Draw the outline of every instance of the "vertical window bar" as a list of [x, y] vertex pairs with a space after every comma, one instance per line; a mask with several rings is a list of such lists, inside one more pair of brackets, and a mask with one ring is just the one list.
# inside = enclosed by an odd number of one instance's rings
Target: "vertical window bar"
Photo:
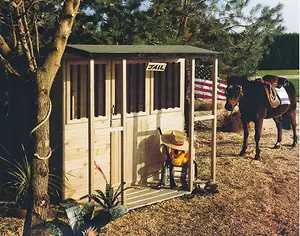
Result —
[[136, 80], [137, 80], [136, 68], [136, 64], [131, 64], [130, 78], [131, 80], [130, 97], [131, 104], [130, 105], [130, 111], [133, 112], [137, 112], [136, 110], [136, 106], [137, 90], [136, 84], [137, 84]]
[[167, 105], [168, 103], [168, 108], [172, 108], [173, 98], [173, 70], [172, 63], [168, 63], [168, 65], [166, 69], [167, 76], [168, 80], [168, 94], [166, 95], [168, 99]]
[[102, 95], [102, 99], [103, 103], [102, 111], [101, 115], [104, 116], [106, 115], [106, 85], [105, 87], [106, 83], [106, 64], [103, 64], [102, 67], [102, 83], [101, 83], [103, 88], [102, 91], [103, 91]]
[[176, 95], [176, 69], [175, 71], [176, 64], [174, 63], [172, 63], [172, 73], [174, 70], [174, 76], [172, 76], [172, 107], [173, 109], [176, 105], [175, 106], [176, 102], [175, 103]]
[[74, 82], [73, 73], [73, 65], [70, 65], [70, 120], [73, 120], [74, 119], [73, 114], [73, 99], [72, 99], [74, 94], [73, 93], [73, 80]]
[[121, 112], [121, 105], [122, 87], [122, 75], [121, 66], [120, 64], [116, 64], [115, 67], [115, 105], [114, 103], [115, 107], [116, 114], [120, 114]]
[[176, 107], [180, 107], [180, 84], [181, 68], [180, 63], [177, 63], [177, 74], [176, 79], [177, 87], [176, 85], [175, 89], [176, 87], [175, 94], [177, 94], [177, 98], [176, 100], [174, 99], [176, 101], [175, 105]]
[[100, 91], [99, 84], [99, 65], [97, 64], [95, 64], [95, 68], [94, 73], [95, 77], [94, 78], [94, 95], [95, 111], [95, 117], [98, 117], [99, 115], [99, 89]]
[[131, 98], [132, 82], [132, 64], [128, 64], [127, 67], [127, 113], [131, 113]]
[[166, 109], [169, 108], [168, 104], [169, 98], [168, 100], [169, 95], [168, 86], [169, 79], [168, 74], [168, 70], [163, 71], [165, 72], [161, 72], [165, 78], [165, 102], [164, 100], [165, 104], [165, 107]]
[[156, 78], [156, 74], [154, 71], [154, 77], [153, 75], [154, 83], [154, 110], [157, 110], [158, 108], [158, 78]]
[[141, 80], [142, 84], [140, 90], [141, 91], [140, 102], [142, 111], [145, 112], [145, 91], [146, 71], [145, 73], [146, 69], [146, 63], [143, 63], [141, 66], [140, 71], [141, 69], [141, 75], [142, 73]]
[[162, 74], [157, 72], [155, 73], [158, 75], [159, 81], [158, 79], [159, 84], [158, 91], [158, 108], [159, 110], [162, 109], [162, 95], [161, 97], [162, 93], [161, 95], [162, 91]]
[[80, 108], [81, 110], [81, 92], [80, 94], [81, 90], [81, 86], [79, 85], [81, 85], [80, 81], [81, 75], [81, 69], [80, 65], [77, 65], [77, 98], [78, 96], [77, 105], [77, 119], [80, 119], [81, 117]]
[[90, 76], [90, 69], [89, 65], [86, 65], [86, 79], [87, 77], [86, 82], [87, 86], [86, 101], [86, 117], [89, 118], [89, 108], [90, 110], [89, 103], [89, 95], [90, 91], [89, 90], [90, 78], [89, 74]]
[[140, 102], [140, 80], [143, 78], [140, 78], [140, 64], [136, 64], [136, 104], [135, 102], [136, 109], [135, 107], [136, 112], [139, 112], [140, 110], [139, 106]]
[[87, 110], [86, 112], [87, 106], [87, 90], [88, 92], [87, 83], [88, 78], [87, 75], [87, 69], [86, 65], [82, 64], [81, 66], [80, 64], [80, 98], [81, 96], [80, 105], [80, 118], [86, 118], [87, 116]]

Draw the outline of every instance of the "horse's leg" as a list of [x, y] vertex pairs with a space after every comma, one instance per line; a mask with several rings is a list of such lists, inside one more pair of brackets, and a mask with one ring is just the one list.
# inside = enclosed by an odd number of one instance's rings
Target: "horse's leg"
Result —
[[291, 122], [292, 127], [293, 131], [293, 142], [292, 147], [295, 147], [298, 141], [297, 139], [296, 128], [297, 124], [296, 123], [296, 110], [294, 110], [290, 112]]
[[239, 156], [243, 156], [245, 153], [248, 146], [248, 142], [249, 130], [249, 124], [251, 124], [247, 121], [243, 119], [242, 120], [243, 128], [244, 132], [244, 136], [242, 149], [240, 153], [239, 152]]
[[256, 153], [255, 158], [256, 160], [260, 160], [260, 143], [259, 145], [261, 134], [263, 123], [263, 118], [261, 118], [259, 119], [255, 122], [255, 135], [256, 149]]
[[282, 117], [280, 117], [272, 119], [275, 121], [277, 129], [277, 141], [273, 148], [275, 149], [279, 149], [281, 147], [282, 135]]

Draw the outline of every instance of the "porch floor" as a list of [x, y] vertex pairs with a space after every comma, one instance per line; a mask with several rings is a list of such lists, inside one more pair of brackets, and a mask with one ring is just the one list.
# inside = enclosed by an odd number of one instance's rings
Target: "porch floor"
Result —
[[137, 185], [136, 188], [126, 190], [125, 194], [126, 198], [126, 202], [125, 204], [127, 209], [130, 210], [136, 209], [141, 207], [150, 205], [167, 200], [185, 195], [191, 193], [188, 191], [180, 190], [176, 188], [177, 189], [170, 189], [169, 185], [164, 186], [160, 189], [156, 189], [154, 185], [145, 186], [145, 185], [141, 186]]

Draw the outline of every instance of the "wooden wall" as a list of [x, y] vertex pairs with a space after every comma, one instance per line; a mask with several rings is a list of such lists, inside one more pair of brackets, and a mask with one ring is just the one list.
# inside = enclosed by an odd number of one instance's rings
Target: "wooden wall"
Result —
[[[63, 198], [70, 198], [78, 199], [89, 192], [89, 164], [94, 170], [94, 182], [91, 188], [105, 190], [105, 181], [99, 172], [89, 160], [88, 139], [88, 119], [85, 115], [87, 111], [80, 108], [88, 101], [88, 92], [85, 88], [88, 75], [86, 72], [86, 67], [81, 65], [83, 62], [77, 61], [64, 64], [64, 68], [71, 65], [69, 72], [65, 72], [63, 76], [66, 80], [63, 86], [63, 93], [65, 97], [62, 111], [64, 111], [62, 117], [63, 122], [62, 129], [62, 169], [64, 174], [63, 193]], [[126, 119], [126, 154], [124, 163], [125, 167], [125, 181], [127, 185], [134, 183], [141, 183], [145, 184], [150, 181], [159, 181], [159, 174], [164, 158], [160, 152], [160, 139], [158, 129], [159, 126], [163, 131], [169, 129], [176, 129], [183, 130], [184, 126], [183, 107], [183, 81], [180, 82], [179, 91], [181, 100], [180, 103], [181, 108], [174, 107], [167, 109], [150, 111], [154, 104], [148, 101], [154, 96], [150, 94], [154, 87], [154, 75], [150, 84], [150, 77], [147, 77], [144, 85], [145, 93], [145, 102], [146, 108], [140, 112], [130, 113]], [[106, 70], [97, 74], [105, 76], [106, 72], [106, 83], [101, 82], [102, 86], [107, 86], [106, 91], [108, 91], [105, 98], [112, 99], [111, 103], [108, 101], [106, 106], [102, 106], [98, 101], [98, 107], [105, 107], [106, 115], [94, 118], [94, 151], [95, 155], [94, 159], [102, 169], [107, 178], [114, 186], [118, 186], [121, 181], [121, 130], [111, 132], [111, 127], [121, 127], [121, 116], [117, 115], [110, 118], [110, 108], [113, 104], [114, 98], [113, 94], [110, 94], [110, 80], [114, 81], [115, 77], [115, 72], [114, 65], [110, 64], [113, 61], [106, 61]], [[176, 73], [176, 77], [181, 76], [183, 79], [184, 67], [184, 59], [179, 59], [182, 64], [180, 72]], [[84, 81], [79, 80], [79, 73], [81, 77], [85, 77]], [[82, 88], [85, 92], [79, 94]], [[102, 92], [98, 92], [99, 99]], [[76, 85], [80, 84], [80, 89]], [[66, 104], [70, 104], [67, 108]]]
[[[65, 184], [65, 188], [64, 197], [67, 198], [67, 197], [78, 198], [88, 193], [88, 163], [89, 165], [88, 156], [88, 123], [86, 122], [75, 124], [69, 124], [65, 126], [65, 137], [64, 144], [65, 148], [64, 155], [64, 160], [63, 164], [67, 180]], [[96, 129], [101, 127], [101, 125], [105, 126], [105, 122], [95, 123], [96, 128], [95, 133], [95, 160], [102, 169], [109, 182], [110, 179], [110, 136], [109, 132], [103, 133]], [[105, 182], [104, 180], [96, 168], [95, 169], [95, 189], [101, 189], [105, 188]], [[92, 163], [93, 167], [95, 165]]]
[[[146, 183], [150, 181], [158, 181], [159, 177], [159, 172], [161, 168], [164, 157], [161, 155], [159, 147], [160, 137], [157, 128], [161, 127], [162, 131], [169, 129], [176, 129], [183, 130], [183, 126], [184, 120], [181, 112], [158, 114], [153, 115], [127, 118], [127, 139], [125, 163], [126, 174], [125, 177], [126, 184], [137, 183]], [[76, 199], [88, 193], [88, 156], [87, 123], [79, 124], [70, 124], [65, 126], [65, 139], [64, 143], [65, 147], [64, 162], [63, 164], [67, 179], [65, 189], [64, 198], [72, 197]], [[95, 122], [95, 160], [102, 169], [108, 180], [112, 179], [112, 183], [116, 186], [119, 185], [121, 178], [120, 141], [120, 132], [109, 133], [108, 131], [103, 132], [103, 126], [107, 125], [103, 123]], [[94, 189], [105, 189], [105, 183], [99, 172], [95, 168], [95, 182]], [[119, 122], [115, 121], [116, 125]], [[109, 165], [112, 161], [112, 166]]]

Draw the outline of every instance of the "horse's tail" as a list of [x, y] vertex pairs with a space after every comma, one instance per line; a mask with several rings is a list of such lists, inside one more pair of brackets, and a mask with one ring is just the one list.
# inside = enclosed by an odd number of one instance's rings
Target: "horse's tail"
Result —
[[[283, 115], [282, 120], [283, 120], [282, 123], [283, 127], [281, 128], [288, 130], [291, 128], [292, 121], [290, 116], [287, 114], [290, 112], [296, 110], [297, 104], [297, 98], [296, 89], [294, 85], [294, 84], [285, 78], [287, 81], [287, 82], [284, 86], [284, 87], [288, 94], [290, 101], [290, 107], [288, 112]], [[284, 77], [280, 77], [282, 78]]]
[[287, 81], [287, 82], [284, 87], [288, 94], [290, 101], [291, 105], [291, 109], [296, 109], [297, 99], [296, 89], [293, 83], [288, 80]]
[[286, 130], [290, 130], [291, 126], [291, 120], [290, 116], [289, 116], [285, 114], [284, 114], [282, 118], [282, 128]]

